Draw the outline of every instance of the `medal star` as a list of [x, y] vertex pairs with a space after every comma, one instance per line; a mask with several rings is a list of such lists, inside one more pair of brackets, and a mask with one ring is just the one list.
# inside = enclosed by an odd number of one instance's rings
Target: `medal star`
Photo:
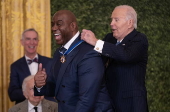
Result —
[[62, 55], [60, 59], [61, 63], [64, 63], [66, 60], [64, 55], [63, 56]]

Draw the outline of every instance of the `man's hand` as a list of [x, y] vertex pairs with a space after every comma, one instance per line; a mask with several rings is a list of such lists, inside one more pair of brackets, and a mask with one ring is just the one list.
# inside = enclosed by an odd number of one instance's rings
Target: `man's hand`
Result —
[[38, 68], [38, 72], [36, 74], [34, 78], [35, 84], [35, 86], [39, 88], [45, 85], [46, 84], [46, 80], [47, 76], [44, 68], [42, 68], [42, 64], [40, 63]]
[[81, 35], [81, 39], [85, 41], [90, 44], [90, 45], [95, 46], [98, 39], [96, 38], [94, 33], [93, 32], [89, 30], [83, 29]]

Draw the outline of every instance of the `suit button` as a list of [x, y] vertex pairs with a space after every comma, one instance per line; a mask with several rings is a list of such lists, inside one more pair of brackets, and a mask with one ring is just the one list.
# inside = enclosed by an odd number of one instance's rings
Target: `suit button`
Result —
[[109, 57], [109, 54], [105, 54], [105, 56]]
[[65, 85], [63, 85], [61, 86], [65, 88]]
[[62, 102], [65, 103], [64, 99]]

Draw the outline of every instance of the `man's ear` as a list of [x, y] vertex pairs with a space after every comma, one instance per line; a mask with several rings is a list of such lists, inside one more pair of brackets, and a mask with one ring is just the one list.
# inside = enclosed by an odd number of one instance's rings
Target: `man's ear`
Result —
[[23, 40], [21, 38], [20, 41], [21, 45], [23, 45]]
[[76, 23], [74, 22], [73, 21], [70, 25], [71, 29], [71, 31], [74, 31], [76, 27]]
[[132, 28], [134, 23], [134, 21], [135, 20], [132, 19], [128, 20], [128, 24], [129, 28]]
[[28, 97], [26, 93], [24, 91], [23, 94], [24, 95], [27, 100], [28, 98]]

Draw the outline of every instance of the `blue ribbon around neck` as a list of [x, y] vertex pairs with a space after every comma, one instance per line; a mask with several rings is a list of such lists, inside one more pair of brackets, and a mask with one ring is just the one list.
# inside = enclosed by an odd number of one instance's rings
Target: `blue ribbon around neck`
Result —
[[83, 42], [85, 41], [81, 40], [80, 41], [71, 47], [63, 53], [60, 52], [60, 54], [65, 55], [63, 56], [67, 55], [75, 48]]

